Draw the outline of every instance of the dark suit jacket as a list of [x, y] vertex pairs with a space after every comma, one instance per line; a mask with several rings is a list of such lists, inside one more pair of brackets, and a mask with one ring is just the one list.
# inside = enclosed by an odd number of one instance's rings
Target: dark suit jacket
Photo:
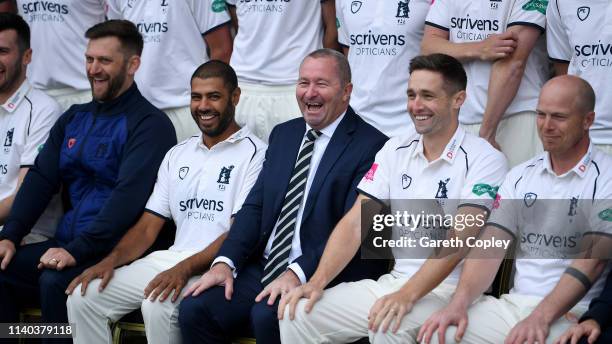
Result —
[[612, 326], [612, 273], [609, 273], [603, 290], [600, 296], [593, 299], [590, 304], [588, 311], [584, 313], [580, 320], [581, 322], [590, 319], [595, 320], [601, 326], [602, 331]]
[[[357, 196], [356, 186], [373, 162], [376, 153], [386, 143], [387, 137], [364, 121], [349, 107], [344, 117], [336, 129], [325, 151], [317, 170], [305, 205], [300, 232], [302, 255], [295, 260], [309, 279], [316, 269], [328, 238], [335, 226], [343, 216], [353, 205]], [[287, 189], [289, 181], [305, 132], [306, 125], [302, 117], [278, 125], [271, 131], [266, 157], [261, 173], [239, 212], [236, 215], [228, 236], [217, 255], [231, 258], [238, 271], [249, 261], [261, 261], [265, 247], [277, 221]], [[359, 252], [335, 282], [375, 278], [385, 272], [387, 262], [359, 260]]]

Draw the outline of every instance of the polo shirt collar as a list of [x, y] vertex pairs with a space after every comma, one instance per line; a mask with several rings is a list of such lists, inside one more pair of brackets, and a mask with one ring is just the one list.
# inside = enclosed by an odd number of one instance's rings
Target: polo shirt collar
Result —
[[[572, 172], [582, 178], [585, 177], [591, 165], [593, 150], [593, 146], [592, 142], [591, 142], [586, 153], [574, 167], [570, 170], [562, 175], [557, 176], [562, 177], [567, 175]], [[546, 150], [544, 153], [543, 162], [541, 166], [541, 172], [546, 171], [556, 176], [552, 167], [549, 154]]]
[[[446, 146], [440, 157], [434, 161], [443, 160], [449, 163], [449, 164], [453, 164], [454, 160], [457, 155], [461, 145], [465, 137], [465, 130], [460, 126], [458, 126], [454, 134], [449, 141]], [[419, 136], [419, 140], [417, 145], [413, 153], [413, 157], [420, 156], [425, 158], [424, 153], [424, 148], [423, 143], [422, 136]]]
[[12, 113], [17, 109], [28, 93], [30, 91], [31, 87], [27, 79], [25, 79], [21, 85], [16, 91], [5, 103], [1, 105], [4, 110], [10, 113]]
[[245, 126], [231, 135], [223, 141], [219, 142], [209, 149], [209, 148], [204, 145], [203, 140], [203, 135], [201, 132], [198, 136], [198, 146], [203, 149], [209, 151], [213, 149], [218, 146], [223, 145], [226, 143], [230, 144], [238, 142], [247, 137], [251, 133], [249, 129]]

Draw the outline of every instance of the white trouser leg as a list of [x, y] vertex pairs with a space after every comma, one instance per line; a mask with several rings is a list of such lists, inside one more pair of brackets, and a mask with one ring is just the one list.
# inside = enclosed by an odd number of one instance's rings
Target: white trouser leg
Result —
[[181, 143], [180, 142], [194, 135], [198, 135], [200, 131], [197, 125], [193, 119], [191, 113], [189, 105], [184, 107], [172, 108], [163, 110], [171, 121], [175, 129], [176, 134], [177, 138], [177, 142]]

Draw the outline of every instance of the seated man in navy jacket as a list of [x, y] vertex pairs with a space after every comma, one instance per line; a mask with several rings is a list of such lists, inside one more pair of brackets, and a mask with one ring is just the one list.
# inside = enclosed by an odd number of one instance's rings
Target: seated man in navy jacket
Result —
[[[185, 292], [188, 296], [180, 303], [179, 324], [185, 342], [228, 343], [237, 330], [246, 326], [250, 320], [258, 343], [280, 343], [276, 311], [279, 297], [308, 280], [315, 271], [328, 238], [335, 225], [351, 207], [357, 196], [356, 185], [372, 163], [375, 155], [387, 139], [384, 135], [361, 119], [348, 105], [352, 88], [349, 65], [343, 54], [327, 49], [322, 49], [309, 54], [300, 66], [296, 95], [303, 117], [280, 124], [272, 130], [263, 168], [252, 190], [237, 215], [227, 238], [208, 272]], [[351, 281], [366, 278], [376, 278], [385, 271], [385, 261], [361, 261], [358, 253], [334, 282]]]
[[[42, 308], [43, 322], [67, 323], [65, 290], [71, 280], [107, 254], [121, 237], [138, 219], [153, 188], [157, 170], [167, 150], [177, 142], [174, 130], [168, 118], [141, 95], [134, 81], [134, 75], [140, 63], [143, 41], [135, 25], [127, 21], [109, 21], [92, 27], [85, 34], [89, 41], [86, 53], [86, 67], [94, 101], [86, 104], [74, 105], [60, 117], [52, 128], [48, 139], [26, 176], [13, 204], [11, 212], [0, 235], [0, 322], [17, 322], [19, 302], [39, 294]], [[23, 237], [28, 233], [51, 199], [61, 189], [66, 193], [70, 207], [60, 221], [54, 238], [42, 243], [20, 246]]]

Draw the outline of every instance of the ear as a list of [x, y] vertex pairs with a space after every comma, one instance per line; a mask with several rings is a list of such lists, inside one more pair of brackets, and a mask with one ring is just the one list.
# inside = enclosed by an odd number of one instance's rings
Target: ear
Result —
[[343, 90], [342, 97], [342, 101], [348, 103], [350, 99], [350, 96], [352, 92], [353, 86], [350, 82], [346, 84]]
[[236, 107], [239, 102], [240, 97], [241, 93], [241, 89], [238, 87], [237, 86], [233, 92], [232, 92], [231, 96], [231, 100], [234, 107]]
[[466, 91], [464, 90], [463, 90], [456, 92], [453, 96], [452, 102], [452, 106], [454, 109], [458, 109], [462, 106], [465, 101], [466, 97]]
[[29, 64], [30, 64], [32, 57], [32, 50], [33, 49], [29, 48], [25, 50], [22, 57], [22, 65], [25, 66]]
[[594, 122], [595, 112], [591, 111], [592, 112], [588, 112], [584, 117], [583, 124], [583, 129], [585, 130], [589, 130], [589, 129], [593, 123]]
[[136, 55], [132, 55], [129, 59], [127, 65], [127, 74], [133, 77], [140, 66], [141, 60], [140, 56]]

